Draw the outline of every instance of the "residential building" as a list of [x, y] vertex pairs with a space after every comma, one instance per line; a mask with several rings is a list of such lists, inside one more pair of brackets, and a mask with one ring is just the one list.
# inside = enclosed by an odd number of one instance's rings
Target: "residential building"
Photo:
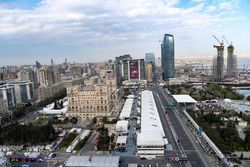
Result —
[[36, 102], [40, 102], [46, 99], [47, 98], [52, 97], [58, 93], [64, 90], [65, 88], [63, 83], [55, 83], [55, 84], [48, 86], [40, 86], [37, 88], [36, 88], [35, 92]]
[[34, 83], [35, 88], [39, 86], [39, 72], [38, 68], [28, 67], [30, 68], [24, 68], [20, 71], [17, 73], [18, 77], [18, 80], [21, 81], [29, 81]]
[[169, 78], [173, 78], [175, 74], [175, 60], [174, 43], [174, 36], [170, 34], [165, 34], [164, 36], [163, 43], [161, 45], [161, 62], [162, 67], [163, 79], [165, 81], [169, 79]]
[[134, 59], [130, 60], [123, 60], [122, 63], [122, 76], [123, 80], [145, 80], [146, 76], [145, 78], [145, 63], [144, 59]]
[[61, 81], [61, 77], [59, 71], [56, 67], [48, 66], [44, 66], [39, 69], [39, 76], [40, 86], [46, 86], [44, 87], [52, 85], [56, 83], [59, 83]]
[[105, 80], [103, 81], [99, 80], [98, 83], [94, 84], [84, 85], [83, 86], [79, 85], [67, 88], [67, 92], [69, 105], [67, 113], [68, 116], [73, 117], [78, 117], [82, 119], [92, 119], [96, 117], [110, 116], [113, 110], [116, 106], [117, 94], [116, 80], [112, 79], [110, 80]]

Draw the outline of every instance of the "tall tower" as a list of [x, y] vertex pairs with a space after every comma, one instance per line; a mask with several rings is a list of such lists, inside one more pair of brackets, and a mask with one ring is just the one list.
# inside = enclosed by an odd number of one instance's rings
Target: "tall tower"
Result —
[[217, 54], [214, 60], [213, 71], [214, 69], [213, 74], [214, 80], [218, 82], [222, 81], [224, 77], [224, 45], [223, 43], [219, 46], [214, 45], [214, 46], [217, 50]]
[[212, 36], [219, 42], [220, 45], [214, 45], [214, 46], [217, 50], [217, 54], [214, 58], [213, 63], [213, 77], [214, 81], [219, 82], [223, 80], [224, 78], [224, 45], [223, 40], [221, 43], [216, 36]]
[[163, 43], [161, 45], [161, 50], [162, 56], [161, 58], [162, 64], [163, 80], [167, 80], [174, 77], [175, 66], [174, 57], [175, 57], [174, 52], [174, 36], [170, 34], [165, 34], [164, 37]]
[[238, 56], [234, 55], [234, 46], [231, 44], [230, 44], [227, 49], [228, 53], [227, 62], [227, 77], [229, 78], [233, 78], [237, 77], [237, 57]]

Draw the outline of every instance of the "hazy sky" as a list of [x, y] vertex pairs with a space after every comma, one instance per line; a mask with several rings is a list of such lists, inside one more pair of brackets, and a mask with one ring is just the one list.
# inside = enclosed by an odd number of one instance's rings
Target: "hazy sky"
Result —
[[9, 65], [34, 63], [36, 59], [42, 63], [49, 63], [52, 57], [55, 63], [62, 63], [66, 57], [69, 61], [84, 62], [106, 60], [124, 54], [130, 54], [135, 58], [144, 57], [145, 52], [154, 52], [158, 58], [160, 55], [160, 45], [159, 41], [163, 39], [164, 32], [174, 34], [175, 40], [176, 57], [200, 57], [213, 56], [217, 52], [212, 46], [217, 43], [211, 35], [216, 34], [220, 39], [223, 34], [236, 46], [236, 55], [245, 56], [250, 55], [250, 47], [249, 43], [250, 35], [250, 0], [0, 0], [0, 65], [9, 64]]

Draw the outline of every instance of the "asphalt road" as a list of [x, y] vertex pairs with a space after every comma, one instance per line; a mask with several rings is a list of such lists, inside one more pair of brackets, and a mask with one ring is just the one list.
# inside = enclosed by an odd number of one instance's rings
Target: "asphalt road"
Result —
[[[166, 113], [166, 114], [169, 118], [171, 121], [175, 132], [177, 136], [179, 141], [179, 145], [180, 145], [187, 156], [187, 158], [190, 163], [192, 167], [206, 167], [206, 166], [203, 161], [198, 152], [200, 150], [196, 150], [193, 144], [190, 140], [191, 140], [184, 129], [181, 125], [181, 124], [177, 118], [176, 115], [172, 109], [168, 109]], [[153, 91], [157, 92], [163, 104], [168, 104], [170, 103], [168, 98], [166, 98], [166, 92], [160, 87], [155, 87], [157, 88], [153, 88]], [[174, 141], [173, 147], [175, 147], [177, 143], [175, 142]], [[171, 143], [171, 138], [169, 138], [169, 142]], [[162, 124], [167, 124], [166, 121]], [[161, 111], [161, 112], [158, 113], [162, 113], [162, 111], [163, 110], [158, 110]], [[162, 118], [162, 115], [161, 116]], [[165, 127], [164, 128], [165, 130]]]

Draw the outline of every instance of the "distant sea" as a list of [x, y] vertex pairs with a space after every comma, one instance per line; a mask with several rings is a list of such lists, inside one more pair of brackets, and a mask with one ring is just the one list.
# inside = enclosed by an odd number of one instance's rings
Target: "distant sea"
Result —
[[250, 57], [248, 58], [238, 58], [238, 64], [237, 62], [238, 66], [239, 67], [248, 66], [246, 67], [250, 68]]

